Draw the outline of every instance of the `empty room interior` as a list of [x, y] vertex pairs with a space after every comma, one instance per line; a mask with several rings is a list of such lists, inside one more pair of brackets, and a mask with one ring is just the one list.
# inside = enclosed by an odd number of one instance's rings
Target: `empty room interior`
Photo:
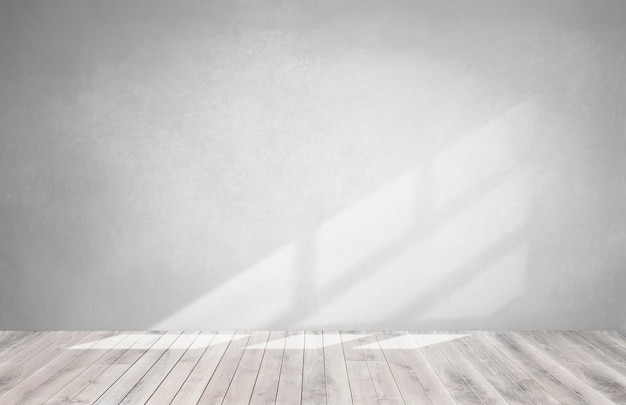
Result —
[[599, 404], [626, 404], [626, 2], [621, 0], [48, 0], [0, 0], [0, 404]]

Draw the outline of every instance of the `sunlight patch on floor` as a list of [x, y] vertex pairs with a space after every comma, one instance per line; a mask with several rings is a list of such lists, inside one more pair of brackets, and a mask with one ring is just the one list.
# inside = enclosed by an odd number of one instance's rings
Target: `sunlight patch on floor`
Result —
[[[283, 338], [271, 340], [266, 343], [255, 344], [244, 348], [248, 350], [289, 350], [316, 349], [343, 344], [345, 349], [354, 350], [416, 348], [430, 346], [469, 336], [469, 334], [404, 334], [380, 341], [360, 344], [356, 341], [363, 339], [377, 339], [373, 333], [352, 334], [324, 333], [322, 339], [310, 342], [305, 346], [304, 333], [298, 333]], [[174, 333], [167, 333], [163, 335], [154, 335], [155, 339], [159, 338], [156, 343], [148, 346], [135, 344], [141, 334], [121, 334], [72, 346], [69, 350], [126, 350], [130, 349], [145, 350], [185, 350], [204, 349], [208, 347], [231, 342], [233, 340], [248, 338], [252, 334], [239, 334], [235, 335], [214, 333], [203, 333], [197, 336]], [[165, 340], [159, 339], [167, 334], [179, 336], [171, 345]]]
[[[186, 349], [190, 348], [190, 344], [183, 340], [179, 339], [170, 344], [160, 343], [160, 340], [149, 346], [133, 344], [138, 340], [131, 338], [142, 336], [137, 334], [120, 334], [114, 336], [73, 346], [68, 349], [73, 350], [108, 350], [112, 349], [119, 350], [135, 349], [140, 350], [145, 350]], [[210, 333], [202, 333], [191, 345], [191, 349], [203, 349], [210, 346], [214, 346], [232, 341], [249, 337], [251, 334], [238, 334], [232, 337], [228, 334]], [[154, 339], [164, 336], [155, 334]], [[174, 334], [168, 332], [165, 335], [170, 334]]]

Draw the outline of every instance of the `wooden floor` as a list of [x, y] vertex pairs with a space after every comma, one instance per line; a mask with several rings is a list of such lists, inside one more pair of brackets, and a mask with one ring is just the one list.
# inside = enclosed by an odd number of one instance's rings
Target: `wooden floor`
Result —
[[63, 403], [140, 404], [253, 403], [308, 404], [501, 404], [579, 404], [626, 404], [626, 336], [618, 332], [478, 332], [454, 333], [273, 331], [235, 332], [109, 332], [105, 331], [47, 332], [26, 332], [0, 331], [0, 404], [59, 404]]

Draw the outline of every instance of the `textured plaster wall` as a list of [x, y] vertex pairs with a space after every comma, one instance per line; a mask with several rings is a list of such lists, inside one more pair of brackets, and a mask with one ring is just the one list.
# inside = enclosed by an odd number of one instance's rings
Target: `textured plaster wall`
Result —
[[517, 329], [626, 328], [626, 46], [626, 3], [619, 1], [159, 1], [2, 1], [0, 10], [0, 329], [288, 328]]

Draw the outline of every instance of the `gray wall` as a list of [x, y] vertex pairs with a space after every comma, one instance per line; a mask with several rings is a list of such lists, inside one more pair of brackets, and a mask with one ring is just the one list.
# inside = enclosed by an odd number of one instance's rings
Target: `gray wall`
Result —
[[624, 156], [626, 149], [626, 3], [619, 1], [225, 1], [2, 1], [0, 10], [0, 329], [208, 329], [231, 328], [573, 329], [626, 327], [626, 168]]

